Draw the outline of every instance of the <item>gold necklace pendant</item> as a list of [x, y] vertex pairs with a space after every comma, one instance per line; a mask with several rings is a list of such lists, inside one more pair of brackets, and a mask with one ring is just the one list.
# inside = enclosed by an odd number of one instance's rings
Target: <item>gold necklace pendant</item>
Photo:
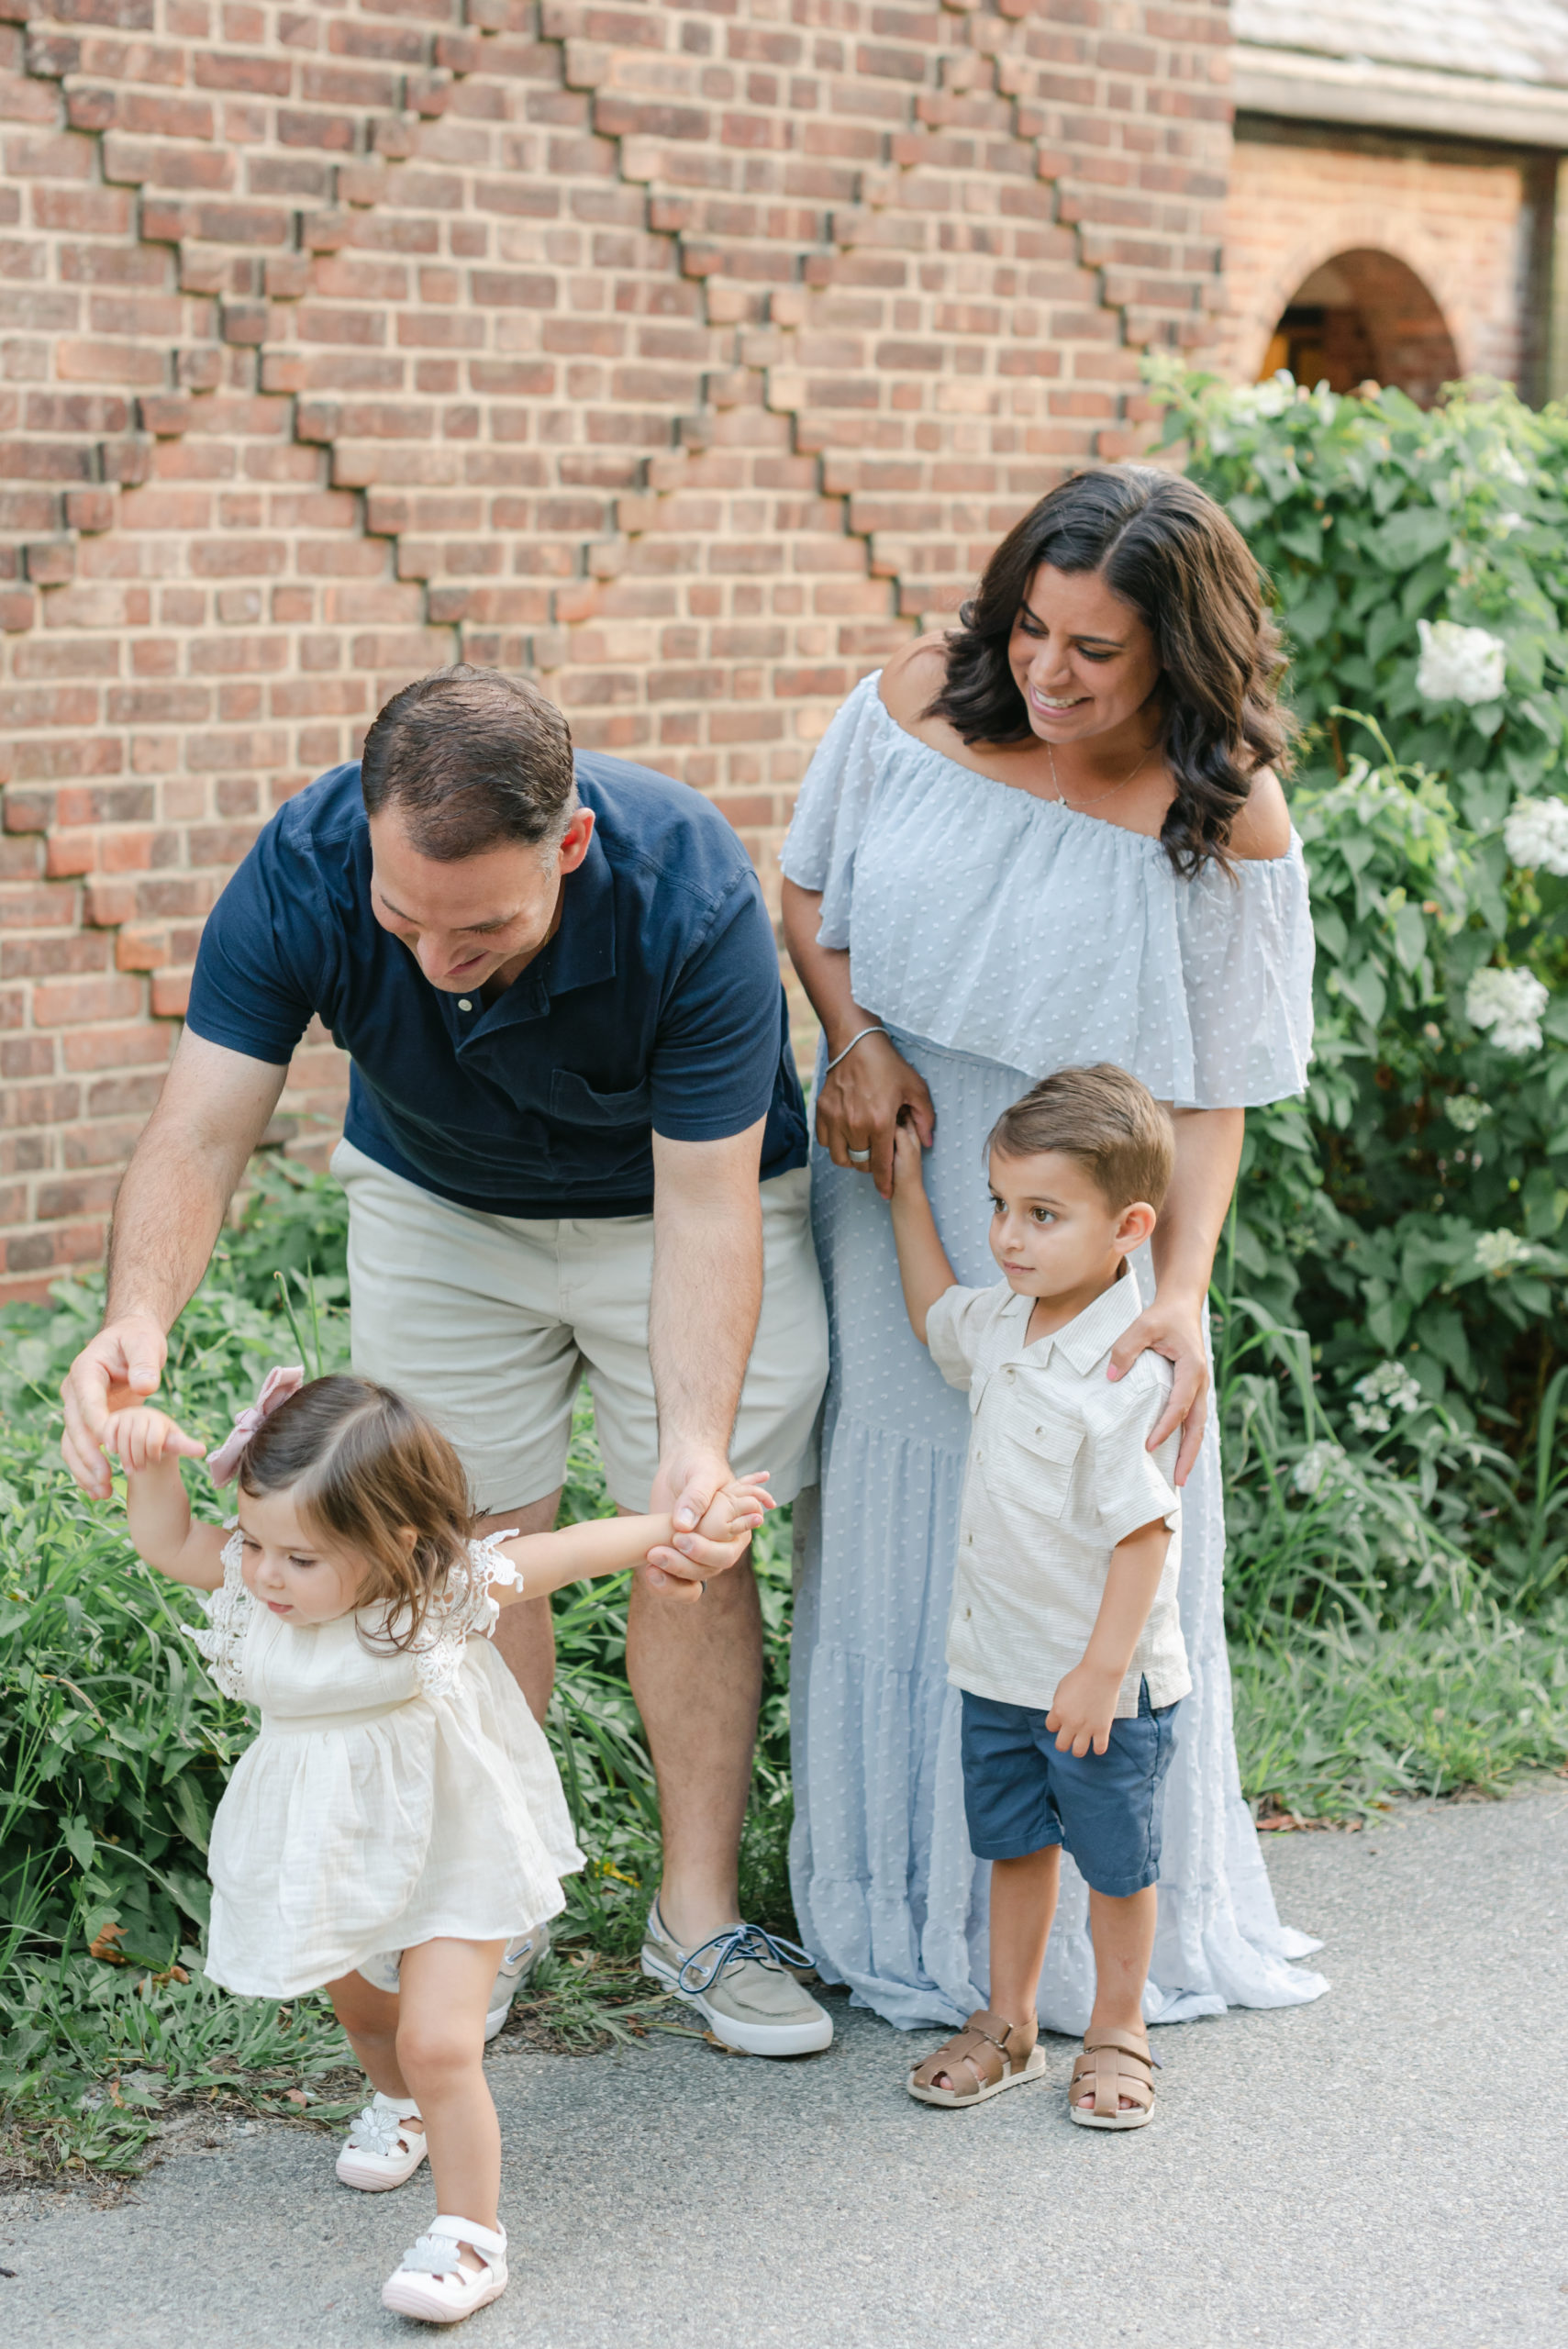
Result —
[[1059, 782], [1053, 747], [1047, 739], [1046, 745], [1052, 783], [1057, 803], [1067, 806], [1072, 812], [1084, 812], [1127, 786], [1137, 775], [1147, 763], [1152, 747], [1144, 750], [1133, 769], [1118, 783], [1087, 802], [1079, 804], [1072, 802], [1062, 791]]

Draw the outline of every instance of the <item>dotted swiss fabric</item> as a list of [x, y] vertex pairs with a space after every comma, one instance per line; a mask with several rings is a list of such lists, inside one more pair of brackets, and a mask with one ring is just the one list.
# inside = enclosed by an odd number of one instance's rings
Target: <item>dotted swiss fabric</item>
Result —
[[976, 774], [918, 740], [890, 718], [872, 675], [851, 694], [812, 758], [781, 860], [787, 877], [823, 895], [820, 942], [850, 951], [854, 998], [884, 1020], [929, 1041], [1042, 1076], [1066, 1065], [1107, 1059], [1140, 1077], [1159, 1099], [1195, 1107], [1256, 1106], [1302, 1091], [1311, 1043], [1313, 941], [1301, 842], [1278, 860], [1240, 862], [1232, 879], [1212, 864], [1189, 882], [1177, 877], [1160, 842]]
[[[1299, 848], [1275, 864], [1243, 864], [1239, 885], [1176, 883], [1158, 845], [970, 774], [895, 726], [868, 679], [841, 711], [812, 763], [784, 857], [785, 870], [800, 885], [824, 889], [823, 939], [851, 948], [857, 999], [895, 1029], [896, 1046], [928, 1080], [938, 1118], [925, 1179], [958, 1281], [980, 1288], [995, 1282], [982, 1151], [995, 1119], [1042, 1073], [1080, 1060], [1118, 1059], [1166, 1097], [1218, 1106], [1274, 1099], [1300, 1086], [1309, 1036], [1310, 934]], [[968, 1847], [960, 1764], [961, 1692], [949, 1686], [944, 1650], [971, 1414], [907, 1327], [887, 1211], [870, 1183], [813, 1151], [812, 1221], [829, 1309], [833, 1363], [825, 1407], [822, 1478], [795, 1506], [799, 1576], [790, 1687], [795, 1811], [791, 1859], [797, 1917], [825, 1976], [897, 2025], [958, 2021], [984, 2003], [987, 1871]], [[1180, 1615], [1194, 1688], [1182, 1701], [1165, 1798], [1159, 1929], [1145, 2009], [1151, 2021], [1312, 1999], [1326, 1984], [1292, 1962], [1317, 1945], [1280, 1924], [1237, 1772], [1223, 1615], [1224, 1530], [1218, 1445], [1212, 1420], [1184, 1495]], [[1064, 1857], [1062, 1898], [1039, 1993], [1040, 2017], [1052, 2029], [1078, 2033], [1088, 2021], [1094, 1978], [1084, 1880]]]

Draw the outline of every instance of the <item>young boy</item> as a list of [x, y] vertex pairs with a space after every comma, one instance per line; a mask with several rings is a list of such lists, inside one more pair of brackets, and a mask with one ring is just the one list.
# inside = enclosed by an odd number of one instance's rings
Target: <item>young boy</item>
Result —
[[1177, 1612], [1180, 1508], [1172, 1476], [1179, 1437], [1145, 1448], [1171, 1391], [1171, 1365], [1146, 1351], [1119, 1381], [1107, 1377], [1107, 1355], [1141, 1308], [1128, 1257], [1151, 1235], [1173, 1173], [1171, 1119], [1141, 1084], [1116, 1066], [1065, 1069], [1038, 1085], [1000, 1118], [990, 1139], [991, 1249], [1005, 1277], [984, 1290], [957, 1286], [923, 1186], [920, 1142], [909, 1125], [897, 1130], [891, 1212], [908, 1318], [947, 1380], [972, 1393], [971, 1436], [947, 1644], [951, 1681], [962, 1690], [962, 1763], [971, 1846], [991, 1864], [990, 2006], [909, 2076], [910, 2093], [929, 2103], [968, 2107], [1043, 2072], [1035, 2003], [1065, 1844], [1088, 1885], [1098, 1987], [1069, 2094], [1072, 2121], [1107, 2131], [1140, 2127], [1152, 2116], [1153, 2076], [1140, 2006], [1155, 1932], [1162, 1792], [1178, 1700], [1192, 1687]]

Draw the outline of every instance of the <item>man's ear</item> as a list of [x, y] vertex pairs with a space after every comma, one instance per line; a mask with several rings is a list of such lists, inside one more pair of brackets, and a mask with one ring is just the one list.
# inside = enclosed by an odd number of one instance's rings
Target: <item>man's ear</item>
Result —
[[564, 831], [556, 854], [556, 872], [563, 875], [576, 870], [585, 859], [595, 827], [595, 819], [594, 810], [579, 806]]
[[1157, 1218], [1155, 1209], [1146, 1202], [1135, 1202], [1124, 1209], [1118, 1220], [1113, 1243], [1119, 1253], [1129, 1256], [1148, 1239], [1154, 1229]]

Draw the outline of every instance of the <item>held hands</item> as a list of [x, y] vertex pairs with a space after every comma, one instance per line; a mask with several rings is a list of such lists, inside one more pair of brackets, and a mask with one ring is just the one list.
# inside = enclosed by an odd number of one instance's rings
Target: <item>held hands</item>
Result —
[[1175, 1366], [1173, 1388], [1165, 1408], [1148, 1439], [1146, 1449], [1153, 1451], [1179, 1426], [1184, 1425], [1173, 1480], [1178, 1488], [1185, 1484], [1199, 1453], [1207, 1417], [1209, 1372], [1204, 1340], [1201, 1299], [1159, 1296], [1126, 1330], [1111, 1353], [1108, 1375], [1113, 1379], [1125, 1375], [1140, 1353], [1147, 1350], [1162, 1354]]
[[61, 1447], [65, 1463], [81, 1489], [95, 1498], [107, 1498], [111, 1488], [110, 1472], [104, 1456], [110, 1415], [130, 1411], [159, 1386], [167, 1353], [167, 1339], [160, 1324], [149, 1314], [130, 1314], [106, 1325], [77, 1355], [61, 1385], [65, 1426]]
[[905, 1109], [900, 1111], [894, 1131], [891, 1188], [895, 1193], [923, 1190], [923, 1164], [924, 1148], [911, 1111]]
[[833, 1164], [871, 1175], [881, 1197], [888, 1199], [893, 1190], [895, 1139], [901, 1112], [907, 1112], [919, 1143], [929, 1149], [934, 1140], [935, 1112], [925, 1081], [883, 1034], [868, 1034], [823, 1082], [816, 1105], [816, 1138], [829, 1152]]
[[[677, 1529], [671, 1547], [656, 1546], [647, 1553], [649, 1586], [675, 1599], [689, 1602], [700, 1599], [706, 1577], [725, 1571], [740, 1560], [766, 1511], [777, 1505], [763, 1489], [769, 1478], [765, 1471], [737, 1479], [727, 1476], [713, 1493], [698, 1519], [692, 1519], [695, 1503], [689, 1486], [673, 1515]], [[690, 1530], [681, 1524], [685, 1517]]]
[[1093, 1665], [1085, 1659], [1060, 1680], [1046, 1722], [1047, 1733], [1054, 1734], [1057, 1750], [1082, 1758], [1091, 1751], [1102, 1756], [1107, 1750], [1121, 1678]]
[[162, 1412], [145, 1406], [125, 1408], [111, 1413], [104, 1422], [99, 1438], [104, 1453], [118, 1458], [128, 1474], [140, 1474], [183, 1457], [205, 1458], [206, 1446], [185, 1432]]

